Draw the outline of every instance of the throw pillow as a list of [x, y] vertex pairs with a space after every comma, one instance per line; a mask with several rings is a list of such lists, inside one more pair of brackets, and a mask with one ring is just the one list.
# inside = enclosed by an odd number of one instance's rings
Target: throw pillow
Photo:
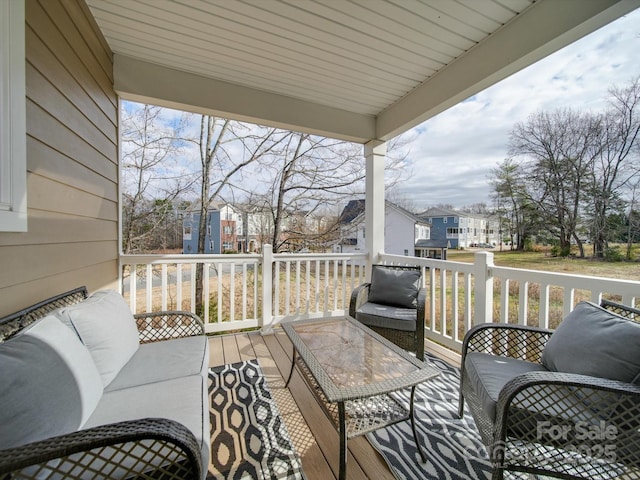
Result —
[[580, 374], [632, 383], [640, 384], [640, 324], [626, 319], [590, 302], [580, 302], [574, 309], [561, 323], [549, 339], [543, 352], [542, 361], [545, 367], [552, 371]]
[[371, 283], [368, 300], [369, 302], [405, 308], [417, 308], [417, 298], [421, 285], [421, 272], [419, 268], [408, 268], [378, 265], [373, 265]]
[[105, 386], [109, 385], [123, 367], [138, 349], [139, 345], [139, 336], [135, 320], [129, 307], [123, 297], [114, 290], [102, 290], [95, 293], [85, 300], [72, 306], [66, 307], [58, 311], [59, 318], [76, 332], [91, 354]]

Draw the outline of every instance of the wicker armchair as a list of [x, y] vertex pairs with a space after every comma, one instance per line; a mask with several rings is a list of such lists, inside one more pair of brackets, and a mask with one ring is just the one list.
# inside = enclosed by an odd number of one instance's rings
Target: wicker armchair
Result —
[[[81, 478], [102, 479], [119, 478], [200, 479], [204, 477], [202, 453], [193, 433], [180, 423], [166, 418], [145, 418], [97, 426], [6, 449], [0, 451], [0, 479], [19, 478]], [[150, 314], [140, 314], [135, 316], [142, 343], [158, 341], [162, 339], [204, 334], [204, 327], [198, 317], [188, 312], [158, 312]], [[28, 326], [57, 309], [79, 303], [88, 297], [86, 287], [81, 287], [45, 300], [23, 310], [0, 319], [0, 345]]]
[[640, 355], [638, 346], [640, 342], [640, 310], [606, 301], [599, 306], [586, 302], [580, 303], [555, 331], [510, 324], [485, 324], [474, 327], [466, 334], [463, 343], [459, 414], [462, 418], [465, 399], [474, 418], [493, 465], [492, 480], [501, 480], [505, 470], [533, 473], [562, 478], [640, 478]]
[[407, 266], [373, 265], [372, 270], [372, 281], [361, 285], [355, 288], [352, 293], [350, 302], [349, 315], [405, 350], [415, 352], [418, 359], [424, 360], [425, 298], [427, 293], [422, 286], [421, 267]]

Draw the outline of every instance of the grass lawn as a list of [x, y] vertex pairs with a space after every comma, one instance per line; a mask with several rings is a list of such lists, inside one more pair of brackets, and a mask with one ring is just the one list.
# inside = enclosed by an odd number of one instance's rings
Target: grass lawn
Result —
[[[608, 262], [604, 261], [571, 257], [566, 258], [554, 257], [549, 254], [550, 248], [539, 247], [533, 252], [520, 252], [505, 250], [501, 252], [497, 248], [491, 251], [494, 255], [494, 263], [499, 266], [564, 273], [601, 277], [635, 280], [640, 280], [640, 261], [630, 262]], [[474, 254], [482, 249], [471, 248], [464, 250], [448, 250], [447, 260], [473, 263]], [[591, 250], [590, 246], [586, 246], [585, 254], [590, 256]], [[636, 253], [640, 248], [640, 246], [636, 246]]]

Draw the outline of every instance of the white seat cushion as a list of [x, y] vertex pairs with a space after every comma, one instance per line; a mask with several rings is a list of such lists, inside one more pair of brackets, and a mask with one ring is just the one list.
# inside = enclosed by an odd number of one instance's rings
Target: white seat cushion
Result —
[[206, 336], [200, 335], [191, 337], [179, 338], [144, 344], [141, 344], [136, 352], [104, 391], [111, 391], [146, 384], [158, 382], [191, 375], [201, 375], [205, 376], [208, 368], [209, 356], [208, 341]]
[[107, 392], [105, 392], [94, 413], [82, 428], [86, 429], [97, 426], [121, 421], [145, 418], [165, 418], [177, 421], [185, 426], [193, 433], [201, 448], [203, 459], [203, 465], [208, 465], [210, 443], [208, 393], [207, 389], [208, 377], [199, 375], [185, 377]]

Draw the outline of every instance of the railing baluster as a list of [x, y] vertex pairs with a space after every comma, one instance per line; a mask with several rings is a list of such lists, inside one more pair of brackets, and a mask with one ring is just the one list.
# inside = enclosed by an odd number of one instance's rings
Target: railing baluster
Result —
[[465, 332], [472, 328], [473, 323], [472, 318], [472, 275], [467, 272], [464, 273], [465, 289], [465, 303], [464, 307], [465, 323]]
[[457, 341], [460, 341], [459, 334], [459, 318], [458, 279], [458, 272], [453, 270], [452, 275], [452, 319], [453, 325], [451, 335], [451, 337]]
[[342, 288], [342, 303], [345, 314], [348, 313], [350, 299], [347, 296], [347, 266], [345, 260], [340, 263], [341, 268]]
[[324, 292], [324, 312], [329, 312], [329, 302], [330, 284], [329, 265], [329, 261], [325, 259], [324, 264], [324, 280], [325, 285]]
[[216, 267], [217, 290], [216, 319], [216, 323], [221, 323], [223, 319], [223, 312], [222, 308], [223, 304], [223, 282], [224, 278], [223, 265], [219, 262]]
[[290, 274], [290, 270], [291, 262], [286, 260], [285, 265], [285, 315], [290, 315], [290, 305], [291, 301], [290, 296], [290, 281], [291, 283]]
[[243, 321], [247, 319], [247, 264], [243, 262], [242, 267], [242, 319]]
[[311, 294], [310, 285], [311, 271], [310, 273], [311, 267], [311, 263], [308, 259], [306, 262], [306, 276], [305, 280], [306, 286], [306, 304], [305, 313], [308, 314], [310, 310], [311, 306]]
[[297, 314], [301, 313], [300, 312], [300, 283], [301, 265], [299, 260], [297, 260], [296, 263], [295, 286], [295, 292], [296, 300], [295, 309]]
[[253, 264], [254, 278], [254, 299], [253, 303], [254, 305], [253, 316], [257, 321], [258, 317], [259, 291], [258, 289], [259, 285], [258, 279], [259, 275], [258, 275], [260, 264], [256, 262]]
[[176, 273], [176, 310], [183, 310], [182, 299], [182, 285], [183, 281], [182, 264], [178, 263], [176, 267], [177, 272]]
[[333, 291], [334, 301], [333, 310], [337, 310], [338, 308], [338, 261], [334, 259], [333, 264]]
[[519, 281], [519, 319], [518, 323], [522, 325], [528, 325], [528, 318], [527, 320], [528, 312], [528, 293], [529, 281]]
[[152, 301], [153, 291], [153, 264], [147, 264], [146, 269], [146, 307], [147, 311], [153, 311]]
[[197, 264], [193, 263], [195, 264], [191, 264], [190, 279], [190, 309], [191, 313], [196, 313], [196, 274]]
[[[235, 263], [231, 263], [230, 266], [229, 279], [230, 277], [230, 285], [229, 302], [230, 304], [229, 321], [233, 323], [236, 319], [235, 318]], [[220, 318], [220, 322], [222, 322], [223, 318]], [[220, 302], [222, 305], [222, 300]]]
[[550, 286], [547, 284], [540, 284], [540, 296], [539, 313], [538, 318], [539, 326], [543, 328], [549, 328], [549, 300]]
[[447, 308], [447, 276], [445, 268], [440, 268], [440, 298], [441, 320], [441, 328], [440, 333], [446, 337]]
[[510, 282], [508, 278], [501, 278], [500, 304], [501, 306], [500, 319], [502, 323], [509, 323], [509, 294]]
[[161, 267], [161, 306], [162, 310], [167, 311], [167, 264], [163, 263]]
[[129, 283], [129, 287], [130, 303], [132, 312], [137, 313], [137, 264], [134, 263], [130, 265]]
[[280, 313], [280, 262], [276, 260], [274, 263], [275, 266], [274, 271], [273, 286], [275, 290], [275, 297], [273, 309], [274, 313], [274, 316], [278, 316]]
[[209, 315], [210, 293], [210, 264], [204, 262], [203, 267], [203, 304], [204, 316], [203, 320], [205, 324], [209, 323]]
[[319, 307], [319, 303], [320, 279], [320, 261], [316, 259], [315, 266], [315, 311], [318, 311]]

